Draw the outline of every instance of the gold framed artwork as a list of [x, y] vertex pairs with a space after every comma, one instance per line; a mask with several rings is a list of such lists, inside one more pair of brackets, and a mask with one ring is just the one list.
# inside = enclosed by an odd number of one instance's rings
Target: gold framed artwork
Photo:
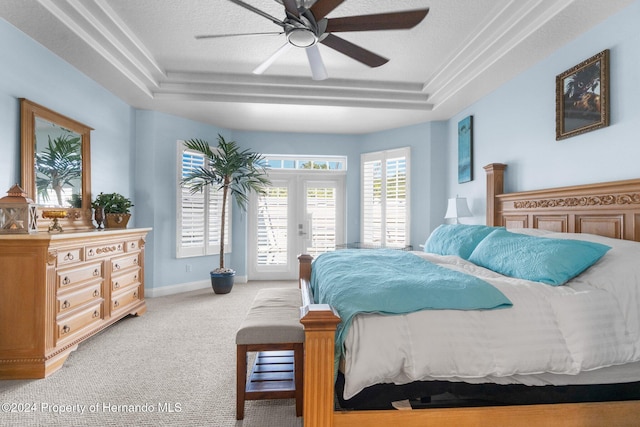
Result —
[[556, 77], [556, 141], [601, 128], [609, 125], [609, 50], [607, 49], [576, 65]]

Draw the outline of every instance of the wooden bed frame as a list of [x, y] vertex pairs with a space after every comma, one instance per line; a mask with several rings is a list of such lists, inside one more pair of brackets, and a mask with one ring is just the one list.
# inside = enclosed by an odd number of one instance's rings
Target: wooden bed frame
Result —
[[[336, 411], [334, 405], [334, 339], [336, 327], [340, 319], [331, 306], [313, 303], [309, 285], [312, 256], [300, 255], [300, 284], [303, 294], [302, 320], [305, 330], [304, 390], [304, 427], [380, 426], [399, 425], [406, 427], [439, 426], [534, 426], [549, 425], [561, 420], [563, 426], [640, 426], [640, 401], [625, 401], [452, 408], [408, 410]], [[640, 241], [640, 179], [515, 193], [503, 194], [505, 165], [496, 163], [485, 166], [487, 174], [487, 225], [499, 225], [511, 228], [538, 228], [561, 232], [582, 232], [629, 240]]]

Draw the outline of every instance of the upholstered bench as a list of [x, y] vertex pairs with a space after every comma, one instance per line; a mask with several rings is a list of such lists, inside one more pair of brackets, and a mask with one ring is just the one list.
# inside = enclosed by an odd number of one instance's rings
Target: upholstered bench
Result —
[[[236, 334], [237, 354], [237, 420], [243, 420], [245, 400], [296, 398], [296, 416], [302, 416], [303, 394], [303, 355], [304, 329], [300, 321], [301, 291], [297, 288], [276, 288], [272, 289], [261, 289], [256, 296], [247, 315]], [[258, 352], [251, 374], [247, 383], [247, 352]]]

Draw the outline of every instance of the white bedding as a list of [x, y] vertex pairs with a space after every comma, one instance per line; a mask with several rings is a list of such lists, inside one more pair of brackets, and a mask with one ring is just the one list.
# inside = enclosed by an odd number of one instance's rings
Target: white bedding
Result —
[[380, 383], [404, 384], [412, 381], [445, 379], [455, 381], [508, 383], [528, 383], [524, 379], [533, 374], [539, 378], [557, 375], [570, 378], [583, 372], [640, 361], [640, 244], [592, 236], [549, 233], [548, 237], [589, 239], [612, 246], [612, 250], [593, 266], [566, 285], [557, 287], [503, 276], [454, 256], [442, 256], [420, 252], [414, 253], [440, 265], [481, 277], [498, 288], [513, 302], [513, 308], [482, 311], [428, 310], [403, 315], [387, 316], [372, 314], [361, 314], [355, 317], [345, 340], [345, 353], [342, 368], [345, 375], [344, 399], [349, 399], [366, 387]]

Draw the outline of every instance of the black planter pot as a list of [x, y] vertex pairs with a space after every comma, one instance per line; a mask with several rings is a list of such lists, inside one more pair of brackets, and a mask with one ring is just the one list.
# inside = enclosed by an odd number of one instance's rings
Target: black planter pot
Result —
[[234, 281], [235, 272], [217, 273], [212, 271], [210, 274], [211, 278], [211, 282], [214, 293], [219, 294], [225, 294], [229, 293], [232, 289]]

